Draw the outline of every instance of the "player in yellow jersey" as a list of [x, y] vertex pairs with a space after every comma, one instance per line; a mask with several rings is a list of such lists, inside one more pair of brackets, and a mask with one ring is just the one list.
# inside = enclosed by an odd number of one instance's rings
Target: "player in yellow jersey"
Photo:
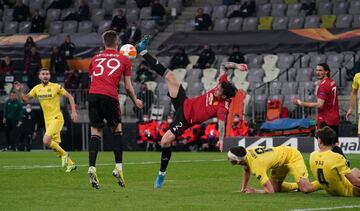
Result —
[[336, 133], [331, 128], [326, 126], [317, 132], [318, 139], [319, 151], [314, 151], [310, 156], [310, 165], [312, 173], [320, 185], [322, 189], [326, 190], [330, 195], [339, 196], [360, 196], [360, 170], [355, 168], [351, 169], [346, 165], [346, 159], [341, 155], [337, 153], [332, 152], [332, 141], [336, 140]]
[[[266, 193], [283, 192], [295, 190], [299, 188], [301, 191], [306, 193], [315, 191], [315, 189], [310, 183], [308, 179], [308, 174], [302, 155], [297, 149], [286, 146], [282, 146], [266, 148], [261, 146], [253, 148], [246, 149], [243, 147], [239, 146], [237, 147], [232, 147], [228, 153], [228, 160], [234, 165], [240, 165], [244, 166], [241, 192], [252, 193]], [[252, 173], [260, 182], [263, 187], [263, 190], [258, 190], [248, 187], [248, 182]], [[284, 182], [285, 177], [289, 174], [293, 176], [296, 183], [292, 183]], [[271, 178], [268, 177], [267, 173], [270, 169], [271, 173]]]
[[43, 143], [54, 151], [62, 160], [62, 167], [66, 167], [66, 172], [70, 172], [76, 169], [76, 165], [74, 163], [70, 158], [68, 153], [61, 148], [60, 144], [61, 140], [60, 133], [64, 123], [64, 119], [62, 114], [60, 110], [60, 96], [62, 95], [66, 97], [69, 101], [71, 106], [71, 118], [73, 121], [77, 121], [77, 111], [76, 113], [74, 98], [63, 88], [58, 84], [49, 82], [50, 78], [50, 71], [44, 68], [39, 71], [39, 78], [41, 83], [37, 85], [26, 95], [23, 92], [22, 86], [19, 82], [15, 82], [14, 85], [15, 89], [20, 93], [22, 100], [26, 102], [35, 97], [37, 97], [40, 103], [43, 112], [45, 123], [45, 129], [46, 131], [43, 137]]
[[[350, 106], [346, 114], [346, 120], [349, 120], [349, 118], [353, 111], [355, 106], [357, 93], [360, 87], [360, 73], [356, 73], [353, 79], [352, 86], [352, 92], [350, 98]], [[359, 119], [358, 126], [358, 131], [359, 143], [360, 141], [360, 118]], [[360, 108], [360, 99], [358, 102], [358, 109], [359, 107]], [[360, 109], [358, 111], [358, 113], [359, 117], [360, 117]]]

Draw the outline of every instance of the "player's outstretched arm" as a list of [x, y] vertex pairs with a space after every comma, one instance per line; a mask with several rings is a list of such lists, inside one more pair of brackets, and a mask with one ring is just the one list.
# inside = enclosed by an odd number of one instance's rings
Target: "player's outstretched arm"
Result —
[[349, 107], [350, 106], [346, 114], [346, 120], [349, 120], [349, 118], [353, 111], [355, 106], [356, 100], [357, 91], [359, 90], [355, 89], [352, 89], [352, 92], [350, 98], [350, 103]]
[[308, 102], [302, 101], [299, 99], [294, 98], [293, 100], [292, 98], [292, 103], [295, 105], [303, 106], [304, 107], [317, 108], [321, 108], [324, 104], [325, 101], [322, 99], [318, 98], [317, 101], [318, 102]]
[[244, 166], [242, 181], [242, 185], [241, 192], [247, 192], [248, 188], [247, 188], [250, 177], [250, 170], [248, 166]]
[[71, 109], [71, 118], [73, 122], [76, 122], [78, 119], [78, 117], [76, 109], [76, 105], [74, 99], [72, 95], [66, 91], [65, 91], [64, 95], [69, 101]]
[[245, 71], [249, 69], [248, 68], [247, 64], [239, 64], [232, 62], [224, 62], [222, 63], [221, 63], [220, 67], [220, 71], [222, 72], [226, 72], [226, 74], [230, 76], [231, 75], [232, 75], [235, 69], [237, 69], [241, 71]]
[[218, 146], [220, 151], [222, 152], [223, 150], [223, 142], [225, 135], [225, 122], [221, 120], [219, 120], [218, 123], [219, 139], [218, 144], [217, 142], [217, 146]]
[[265, 183], [263, 187], [265, 188], [263, 190], [259, 190], [252, 188], [248, 188], [246, 192], [247, 193], [275, 193], [275, 191], [270, 181], [271, 180], [267, 180], [267, 182]]
[[28, 101], [32, 99], [33, 98], [29, 95], [27, 94], [26, 96], [23, 92], [23, 88], [20, 82], [16, 81], [15, 83], [14, 81], [14, 88], [18, 91], [23, 102], [27, 103]]
[[142, 109], [143, 107], [143, 102], [141, 100], [137, 99], [137, 97], [135, 93], [134, 89], [132, 85], [131, 78], [131, 76], [125, 76], [124, 81], [124, 83], [125, 89], [130, 98], [136, 106], [137, 108]]

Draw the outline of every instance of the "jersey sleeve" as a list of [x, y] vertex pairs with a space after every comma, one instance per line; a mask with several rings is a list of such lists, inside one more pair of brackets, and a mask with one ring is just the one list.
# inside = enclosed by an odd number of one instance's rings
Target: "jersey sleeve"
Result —
[[228, 108], [227, 110], [225, 106], [221, 106], [217, 111], [217, 116], [218, 120], [222, 121], [226, 121], [227, 116], [228, 112]]
[[351, 170], [346, 164], [346, 159], [341, 155], [340, 155], [335, 158], [337, 159], [334, 159], [334, 164], [333, 168], [336, 168], [340, 175], [344, 175], [344, 176], [350, 173], [351, 171]]
[[355, 74], [354, 79], [353, 77], [352, 87], [354, 90], [358, 90], [359, 88], [360, 77], [360, 73], [356, 73], [358, 74]]
[[65, 95], [66, 92], [67, 94], [67, 91], [60, 85], [58, 85], [58, 89], [60, 90], [57, 92], [61, 95]]
[[125, 65], [124, 74], [126, 76], [131, 76], [131, 61], [127, 58], [125, 57], [124, 61]]
[[317, 98], [319, 98], [325, 100], [326, 100], [326, 98], [328, 94], [326, 89], [326, 85], [325, 84], [321, 84], [323, 85], [320, 85], [317, 93]]
[[29, 96], [34, 97], [36, 96], [37, 88], [37, 86], [36, 86], [32, 88], [28, 94]]

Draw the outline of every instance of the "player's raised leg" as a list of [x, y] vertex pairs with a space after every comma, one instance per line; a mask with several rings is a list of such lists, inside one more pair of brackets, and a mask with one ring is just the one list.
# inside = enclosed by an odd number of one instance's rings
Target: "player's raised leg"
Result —
[[112, 128], [113, 137], [113, 141], [115, 161], [115, 167], [112, 173], [115, 178], [116, 178], [117, 182], [121, 187], [125, 187], [125, 182], [123, 174], [123, 168], [122, 164], [123, 160], [123, 149], [122, 134], [123, 136], [122, 130], [122, 126], [120, 122], [117, 126]]

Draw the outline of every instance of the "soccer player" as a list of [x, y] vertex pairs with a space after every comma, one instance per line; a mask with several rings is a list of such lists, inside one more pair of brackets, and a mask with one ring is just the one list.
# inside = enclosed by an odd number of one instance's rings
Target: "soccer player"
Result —
[[71, 108], [71, 118], [73, 122], [77, 121], [77, 113], [75, 108], [75, 104], [73, 96], [66, 91], [61, 85], [54, 83], [49, 82], [51, 77], [49, 69], [44, 68], [39, 71], [39, 78], [41, 83], [32, 88], [28, 94], [24, 95], [22, 86], [18, 81], [14, 82], [14, 86], [17, 91], [19, 91], [21, 97], [24, 102], [26, 102], [35, 97], [39, 100], [43, 113], [45, 122], [45, 133], [43, 137], [43, 142], [46, 146], [50, 148], [61, 158], [62, 162], [62, 167], [66, 167], [66, 172], [70, 172], [76, 169], [76, 165], [70, 158], [68, 153], [62, 149], [60, 145], [61, 141], [60, 133], [62, 129], [64, 122], [63, 115], [60, 110], [60, 96], [65, 96], [69, 101]]
[[330, 195], [339, 196], [360, 196], [360, 170], [355, 168], [351, 169], [347, 166], [347, 160], [342, 156], [332, 151], [332, 146], [333, 142], [337, 139], [336, 133], [329, 127], [325, 127], [317, 131], [319, 151], [314, 151], [310, 156], [310, 165], [312, 173], [321, 187], [323, 189], [327, 191]]
[[[159, 173], [154, 184], [154, 188], [162, 188], [165, 178], [165, 172], [171, 157], [171, 143], [176, 137], [181, 135], [185, 130], [193, 125], [201, 123], [214, 117], [218, 117], [219, 143], [221, 151], [225, 132], [225, 122], [231, 100], [230, 99], [235, 96], [237, 90], [235, 86], [228, 81], [226, 73], [220, 77], [219, 84], [213, 89], [200, 96], [192, 98], [187, 98], [185, 91], [172, 71], [166, 68], [161, 64], [151, 55], [150, 55], [146, 49], [150, 39], [149, 35], [144, 37], [136, 46], [137, 51], [145, 60], [154, 71], [165, 79], [168, 87], [168, 94], [175, 109], [174, 121], [170, 124], [170, 128], [161, 139], [162, 154], [161, 157], [161, 165]], [[247, 69], [246, 64], [227, 63], [222, 65], [224, 69], [232, 69], [237, 68], [243, 71]]]
[[[228, 160], [234, 165], [240, 165], [244, 166], [241, 192], [252, 193], [266, 193], [283, 192], [295, 190], [299, 188], [301, 192], [312, 192], [316, 189], [310, 183], [308, 179], [308, 173], [301, 153], [296, 149], [291, 147], [285, 146], [274, 147], [266, 148], [262, 146], [246, 149], [240, 146], [232, 147], [228, 152]], [[260, 182], [263, 187], [263, 190], [258, 190], [248, 187], [248, 182], [252, 173]], [[295, 178], [295, 183], [284, 182], [285, 177], [289, 174]], [[271, 170], [271, 178], [269, 179], [267, 174], [268, 170]]]
[[[319, 129], [328, 126], [333, 129], [336, 133], [338, 138], [339, 116], [339, 109], [337, 88], [334, 80], [330, 79], [330, 70], [329, 66], [325, 63], [321, 63], [316, 66], [316, 70], [317, 78], [319, 81], [319, 86], [317, 92], [317, 102], [305, 102], [298, 99], [294, 99], [293, 102], [296, 105], [313, 108], [318, 108], [317, 117], [317, 128]], [[345, 156], [341, 149], [338, 145], [339, 144], [338, 139], [334, 139], [333, 147], [333, 151]]]
[[[357, 93], [359, 89], [360, 85], [360, 73], [356, 73], [353, 79], [352, 86], [352, 90], [350, 98], [350, 106], [346, 114], [346, 120], [349, 120], [349, 118], [353, 111], [355, 106]], [[360, 141], [360, 117], [359, 119], [358, 125], [358, 129], [359, 143]], [[360, 99], [358, 102], [358, 108], [360, 108]], [[359, 109], [358, 114], [360, 114], [360, 110]]]
[[123, 175], [122, 160], [123, 156], [123, 152], [121, 114], [118, 96], [118, 89], [120, 80], [124, 75], [124, 81], [125, 89], [137, 108], [141, 109], [143, 105], [142, 101], [137, 98], [132, 85], [131, 78], [131, 62], [127, 57], [120, 55], [117, 49], [119, 45], [119, 39], [115, 31], [107, 31], [103, 33], [102, 37], [105, 50], [96, 55], [92, 58], [89, 70], [89, 74], [91, 78], [91, 83], [89, 91], [89, 96], [88, 100], [89, 104], [89, 116], [91, 127], [91, 137], [89, 141], [89, 165], [88, 174], [91, 185], [98, 190], [99, 186], [99, 181], [96, 172], [96, 159], [102, 137], [102, 128], [105, 126], [104, 119], [106, 120], [107, 126], [111, 128], [113, 135], [113, 148], [115, 159], [115, 167], [112, 173], [121, 187], [125, 187], [125, 181]]

